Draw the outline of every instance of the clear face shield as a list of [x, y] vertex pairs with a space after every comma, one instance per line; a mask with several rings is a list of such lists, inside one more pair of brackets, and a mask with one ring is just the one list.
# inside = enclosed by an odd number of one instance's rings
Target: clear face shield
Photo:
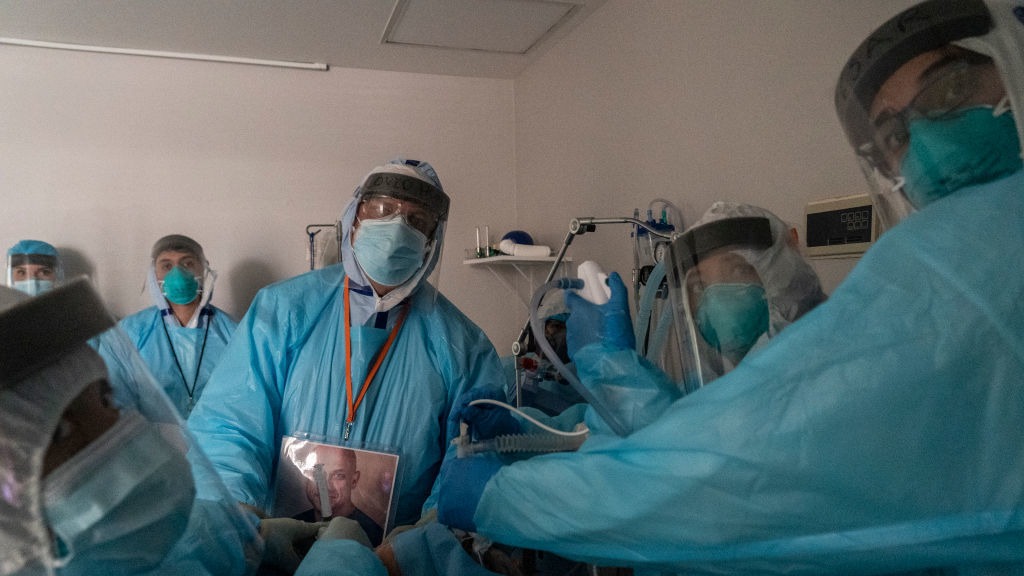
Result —
[[883, 228], [891, 228], [909, 214], [963, 188], [990, 182], [1013, 174], [1021, 169], [1021, 128], [1018, 112], [1024, 101], [1024, 24], [1014, 14], [1023, 8], [1008, 0], [978, 1], [934, 1], [922, 3], [892, 18], [863, 43], [843, 70], [836, 93], [837, 110], [869, 185]]
[[757, 344], [769, 336], [769, 305], [764, 281], [751, 262], [751, 251], [765, 250], [772, 246], [772, 234], [769, 220], [759, 217], [742, 217], [715, 221], [692, 229], [673, 238], [669, 251], [670, 269], [668, 273], [670, 299], [679, 336], [684, 392], [692, 392], [729, 371]]
[[362, 285], [374, 285], [378, 292], [377, 311], [389, 310], [428, 282], [436, 287], [440, 277], [440, 266], [449, 205], [448, 196], [437, 186], [420, 173], [428, 164], [409, 165], [392, 163], [376, 169], [364, 179], [342, 217], [342, 255], [347, 275]]
[[33, 296], [49, 291], [63, 280], [63, 270], [59, 257], [55, 254], [31, 253], [12, 253], [8, 255], [6, 285]]
[[[14, 456], [4, 460], [0, 481], [8, 497], [0, 502], [0, 545], [6, 552], [0, 571], [73, 574], [112, 573], [134, 574], [179, 563], [213, 567], [256, 562], [259, 544], [253, 524], [232, 502], [207, 460], [150, 374], [128, 337], [118, 328], [87, 279], [77, 279], [41, 296], [0, 308], [0, 336], [4, 340], [0, 393], [0, 451]], [[214, 546], [200, 532], [215, 526], [224, 532]]]

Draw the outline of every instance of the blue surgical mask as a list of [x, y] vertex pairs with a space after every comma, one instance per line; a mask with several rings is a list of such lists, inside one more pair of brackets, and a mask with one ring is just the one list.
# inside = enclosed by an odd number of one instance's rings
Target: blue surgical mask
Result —
[[747, 353], [762, 335], [768, 331], [769, 323], [769, 311], [764, 288], [758, 284], [735, 283], [721, 283], [708, 286], [699, 300], [697, 308], [697, 322], [700, 333], [709, 344], [736, 361]]
[[13, 288], [32, 296], [36, 296], [52, 289], [54, 284], [52, 280], [30, 279], [29, 280], [15, 281], [13, 283]]
[[399, 215], [387, 218], [361, 220], [352, 245], [356, 260], [363, 271], [371, 280], [385, 286], [397, 286], [410, 279], [423, 264], [428, 240], [425, 235], [407, 224]]
[[938, 119], [916, 118], [909, 123], [909, 147], [901, 163], [901, 175], [904, 179], [903, 190], [910, 202], [919, 209], [966, 186], [986, 183], [1010, 175], [1022, 167], [1021, 148], [1013, 115], [1009, 113], [995, 114], [992, 107], [976, 107], [960, 111], [951, 117]]
[[162, 282], [162, 292], [169, 302], [176, 304], [181, 305], [188, 304], [197, 298], [199, 291], [199, 284], [197, 278], [189, 271], [179, 266], [177, 266], [167, 273]]
[[61, 574], [139, 574], [159, 565], [183, 534], [192, 510], [195, 490], [189, 463], [182, 451], [164, 438], [157, 426], [135, 412], [122, 413], [117, 423], [85, 448], [49, 474], [44, 480], [43, 501], [45, 515], [56, 540], [55, 547]]

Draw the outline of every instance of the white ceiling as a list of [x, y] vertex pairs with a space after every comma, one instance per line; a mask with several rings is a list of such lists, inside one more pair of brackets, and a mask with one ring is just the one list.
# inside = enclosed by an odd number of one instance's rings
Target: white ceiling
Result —
[[0, 38], [123, 49], [199, 54], [251, 59], [325, 63], [331, 66], [494, 78], [513, 78], [548, 48], [564, 36], [606, 0], [0, 0]]

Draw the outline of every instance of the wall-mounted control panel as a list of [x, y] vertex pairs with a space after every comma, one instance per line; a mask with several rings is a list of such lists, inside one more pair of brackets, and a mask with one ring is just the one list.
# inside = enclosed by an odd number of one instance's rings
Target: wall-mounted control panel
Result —
[[849, 257], [858, 256], [867, 250], [877, 237], [878, 221], [870, 197], [866, 194], [861, 194], [809, 202], [806, 207], [806, 233], [807, 255], [811, 257]]

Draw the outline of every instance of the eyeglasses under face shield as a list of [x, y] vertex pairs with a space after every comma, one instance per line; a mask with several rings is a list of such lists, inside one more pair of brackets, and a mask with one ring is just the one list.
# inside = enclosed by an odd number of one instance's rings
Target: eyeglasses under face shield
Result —
[[357, 214], [359, 220], [388, 218], [394, 215], [400, 215], [407, 223], [430, 239], [433, 235], [439, 221], [439, 216], [416, 201], [401, 200], [388, 196], [378, 196], [364, 197], [360, 203]]
[[881, 172], [891, 178], [899, 173], [899, 163], [910, 143], [910, 123], [916, 119], [941, 120], [954, 118], [966, 109], [978, 106], [992, 105], [1005, 99], [1005, 92], [1002, 88], [995, 65], [990, 58], [965, 50], [951, 48], [950, 54], [928, 67], [921, 77], [922, 83], [916, 95], [908, 105], [899, 110], [881, 110], [870, 123], [873, 130], [871, 142], [861, 146], [858, 152]]
[[439, 222], [447, 219], [450, 202], [449, 197], [438, 187], [422, 179], [394, 172], [376, 172], [367, 177], [362, 186], [360, 207], [356, 216], [360, 219], [369, 219], [384, 218], [396, 214], [401, 214], [409, 224], [431, 239]]

